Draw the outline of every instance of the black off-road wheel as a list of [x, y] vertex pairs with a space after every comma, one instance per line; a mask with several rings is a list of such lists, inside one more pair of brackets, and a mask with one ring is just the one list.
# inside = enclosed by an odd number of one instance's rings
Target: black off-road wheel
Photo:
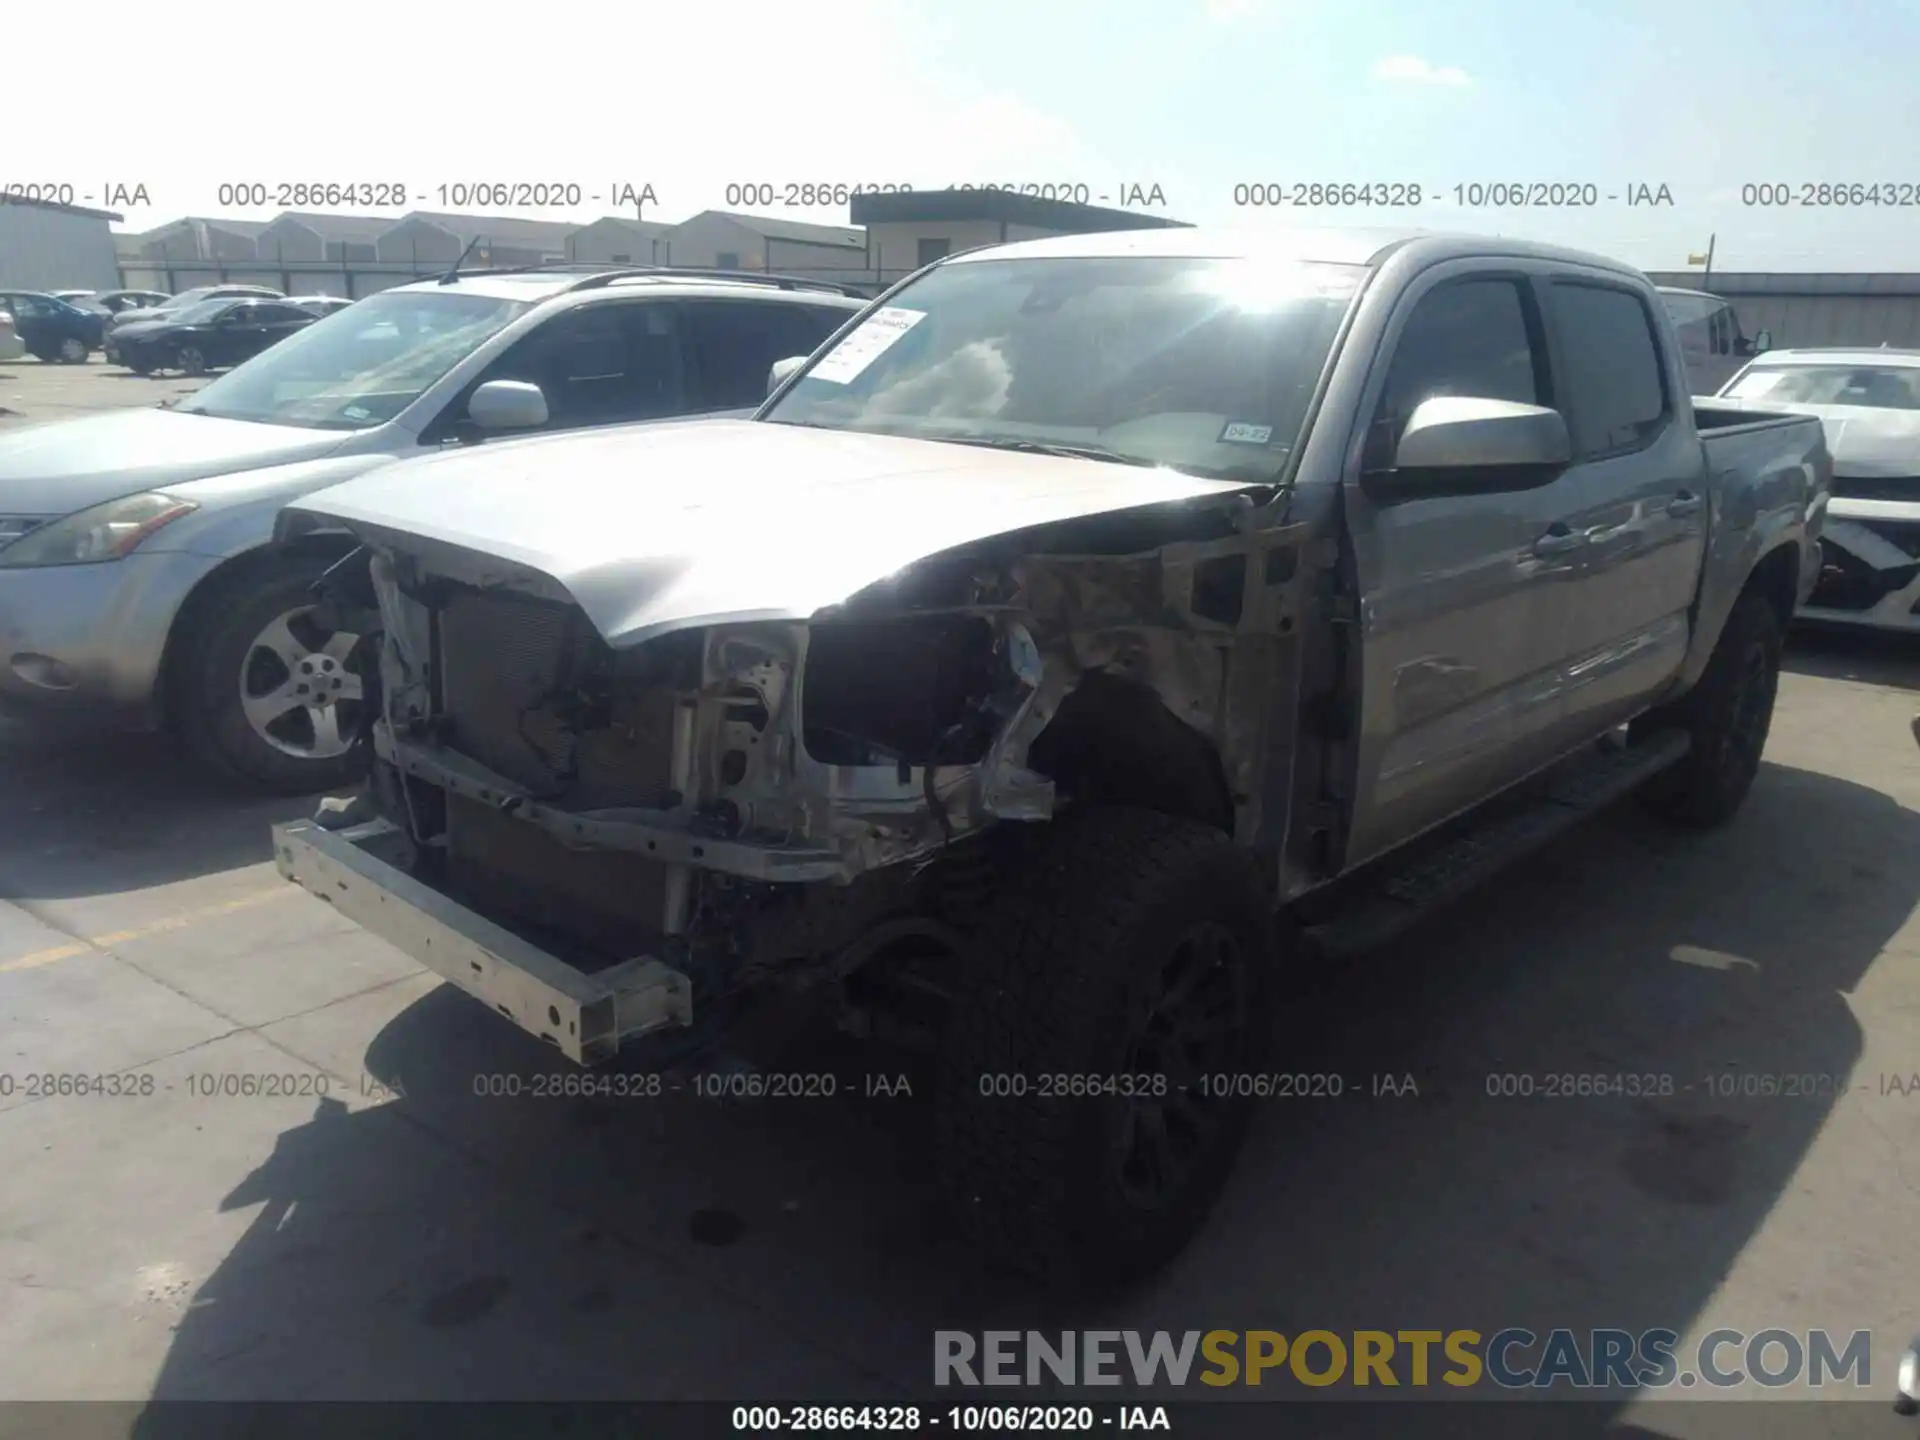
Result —
[[1686, 826], [1708, 828], [1727, 823], [1741, 807], [1757, 774], [1769, 731], [1777, 692], [1784, 636], [1779, 613], [1765, 597], [1749, 591], [1737, 599], [1702, 678], [1686, 695], [1634, 722], [1629, 739], [1657, 730], [1677, 727], [1687, 732], [1692, 743], [1684, 758], [1655, 777], [1641, 792], [1643, 802], [1662, 817]]
[[328, 566], [326, 558], [264, 558], [233, 572], [192, 603], [169, 661], [168, 708], [172, 728], [190, 754], [217, 777], [283, 795], [346, 789], [366, 775], [371, 751], [363, 735], [361, 666], [371, 643], [366, 637], [329, 629], [315, 618], [311, 587]]
[[1137, 1282], [1170, 1262], [1196, 1233], [1227, 1180], [1251, 1119], [1251, 1103], [1233, 1078], [1258, 1073], [1269, 1051], [1277, 958], [1273, 903], [1256, 861], [1217, 829], [1143, 810], [1088, 808], [1058, 820], [994, 898], [963, 968], [947, 1037], [937, 1100], [937, 1154], [942, 1186], [964, 1235], [992, 1266], [1067, 1292], [1109, 1291]]

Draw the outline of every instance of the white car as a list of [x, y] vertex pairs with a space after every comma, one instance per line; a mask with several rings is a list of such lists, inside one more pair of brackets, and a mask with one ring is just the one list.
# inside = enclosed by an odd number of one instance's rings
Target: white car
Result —
[[1823, 567], [1817, 588], [1799, 613], [1805, 618], [1894, 631], [1920, 632], [1920, 349], [1805, 349], [1772, 351], [1746, 365], [1723, 389], [1715, 402], [1816, 415], [1823, 421], [1835, 468], [1822, 538]]
[[289, 296], [285, 302], [309, 311], [317, 316], [324, 317], [347, 307], [354, 303], [351, 299], [327, 295]]
[[25, 348], [18, 336], [11, 316], [0, 312], [0, 362], [21, 359], [25, 354]]

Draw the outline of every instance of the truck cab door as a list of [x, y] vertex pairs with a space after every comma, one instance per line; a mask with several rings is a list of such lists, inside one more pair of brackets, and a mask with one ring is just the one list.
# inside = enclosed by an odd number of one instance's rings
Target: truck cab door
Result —
[[1367, 478], [1391, 467], [1400, 433], [1419, 402], [1437, 396], [1458, 396], [1552, 407], [1556, 388], [1534, 276], [1513, 262], [1461, 261], [1425, 272], [1397, 300], [1360, 409], [1366, 427], [1359, 467], [1346, 478], [1343, 498], [1361, 598], [1361, 717], [1347, 862], [1358, 863], [1470, 807], [1551, 759], [1551, 738], [1561, 729], [1561, 678], [1567, 663], [1572, 587], [1580, 572], [1582, 542], [1575, 525], [1586, 504], [1580, 480], [1572, 474], [1456, 474], [1433, 477], [1430, 494]]
[[[1586, 538], [1584, 570], [1574, 587], [1570, 624], [1576, 658], [1567, 689], [1566, 740], [1573, 745], [1626, 719], [1672, 678], [1684, 659], [1691, 626], [1690, 614], [1704, 562], [1709, 483], [1702, 446], [1692, 425], [1683, 366], [1667, 352], [1649, 298], [1627, 282], [1582, 272], [1555, 274], [1543, 287], [1557, 374], [1565, 377], [1565, 408], [1584, 501], [1571, 526]], [[1721, 324], [1713, 332], [1730, 336], [1731, 327]]]

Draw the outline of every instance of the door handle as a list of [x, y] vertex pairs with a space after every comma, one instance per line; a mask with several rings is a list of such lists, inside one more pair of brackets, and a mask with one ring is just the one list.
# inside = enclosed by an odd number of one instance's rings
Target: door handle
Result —
[[1683, 492], [1668, 504], [1666, 511], [1669, 516], [1675, 518], [1683, 518], [1698, 513], [1702, 506], [1701, 499], [1687, 492]]
[[1544, 534], [1535, 541], [1532, 548], [1534, 555], [1544, 557], [1565, 555], [1582, 548], [1589, 542], [1585, 533], [1568, 531], [1562, 528], [1555, 528]]

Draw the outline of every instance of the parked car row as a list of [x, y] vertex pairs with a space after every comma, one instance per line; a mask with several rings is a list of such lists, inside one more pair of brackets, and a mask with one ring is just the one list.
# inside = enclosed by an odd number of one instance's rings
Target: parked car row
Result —
[[169, 367], [194, 375], [236, 364], [314, 320], [352, 304], [348, 299], [323, 295], [287, 297], [261, 286], [205, 286], [173, 296], [149, 291], [0, 291], [0, 319], [4, 319], [11, 338], [0, 344], [0, 360], [29, 355], [45, 362], [84, 363], [96, 350], [142, 374]]
[[0, 291], [0, 308], [9, 318], [24, 352], [44, 362], [84, 363], [94, 351], [101, 349], [107, 321], [103, 312], [84, 309], [50, 293], [31, 291]]
[[103, 343], [108, 358], [144, 376], [169, 369], [194, 377], [241, 363], [301, 329], [354, 303], [346, 298], [322, 295], [287, 297], [253, 287], [204, 287], [199, 291], [188, 291], [148, 310], [130, 310], [117, 317]]
[[170, 297], [164, 292], [141, 290], [118, 290], [103, 292], [84, 290], [64, 290], [50, 292], [57, 298], [81, 308], [109, 315], [115, 315], [127, 309], [164, 303]]

